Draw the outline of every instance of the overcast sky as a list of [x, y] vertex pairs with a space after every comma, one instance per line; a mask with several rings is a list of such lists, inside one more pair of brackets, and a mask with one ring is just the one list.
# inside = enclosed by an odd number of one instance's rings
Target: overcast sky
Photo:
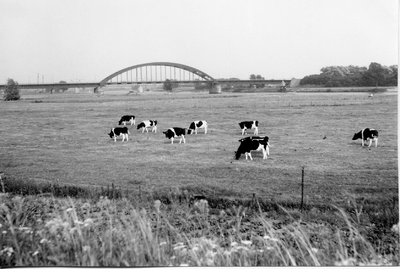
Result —
[[267, 79], [281, 79], [302, 78], [307, 75], [320, 73], [322, 67], [336, 65], [344, 66], [353, 65], [368, 67], [371, 62], [377, 62], [383, 65], [398, 65], [399, 20], [398, 0], [180, 0], [6, 0], [0, 0], [0, 84], [6, 83], [6, 78], [12, 78], [20, 83], [37, 83], [37, 74], [46, 83], [57, 83], [61, 80], [88, 82], [98, 81], [119, 70], [134, 65], [152, 62], [172, 62], [192, 66], [216, 78], [233, 78], [248, 79], [251, 74], [259, 74]]

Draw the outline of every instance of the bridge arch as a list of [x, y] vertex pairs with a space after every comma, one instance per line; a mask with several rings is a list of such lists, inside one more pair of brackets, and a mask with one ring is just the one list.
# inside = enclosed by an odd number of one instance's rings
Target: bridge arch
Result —
[[[102, 87], [107, 84], [107, 82], [120, 75], [129, 71], [136, 69], [138, 72], [139, 68], [142, 76], [142, 69], [140, 68], [146, 67], [144, 68], [151, 67], [155, 67], [160, 66], [160, 68], [163, 67], [178, 68], [178, 69], [186, 71], [192, 74], [193, 79], [195, 74], [197, 79], [199, 78], [205, 81], [211, 82], [215, 81], [215, 79], [209, 75], [204, 72], [192, 67], [185, 65], [177, 63], [165, 62], [150, 62], [152, 63], [147, 63], [131, 66], [120, 70], [108, 76], [102, 80], [100, 81], [99, 86]], [[150, 81], [145, 80], [147, 81], [140, 81], [140, 83], [142, 83], [149, 82], [147, 83], [156, 82], [152, 80]], [[136, 73], [136, 82], [138, 82], [138, 78]], [[162, 74], [160, 74], [161, 80], [158, 81], [162, 81]], [[132, 73], [131, 75], [131, 80], [132, 78]], [[146, 72], [147, 74], [147, 70], [146, 68]], [[166, 73], [165, 69], [164, 72]], [[157, 72], [156, 75], [157, 77]], [[128, 73], [127, 76], [128, 78]], [[166, 79], [165, 77], [164, 80]]]

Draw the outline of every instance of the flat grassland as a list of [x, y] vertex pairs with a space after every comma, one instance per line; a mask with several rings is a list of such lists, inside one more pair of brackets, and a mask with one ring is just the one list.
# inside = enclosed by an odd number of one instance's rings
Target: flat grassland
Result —
[[[23, 100], [16, 102], [0, 102], [0, 169], [10, 178], [27, 179], [39, 182], [45, 181], [88, 186], [108, 186], [112, 184], [133, 196], [142, 191], [168, 191], [172, 189], [187, 189], [195, 192], [235, 199], [250, 198], [254, 192], [258, 197], [279, 202], [301, 202], [301, 168], [305, 170], [305, 202], [309, 204], [340, 204], [345, 202], [348, 192], [377, 202], [398, 198], [397, 91], [376, 94], [370, 99], [367, 93], [227, 93], [212, 95], [205, 93], [145, 93], [136, 95], [54, 94], [42, 94], [22, 95]], [[261, 152], [253, 153], [253, 162], [243, 157], [234, 161], [234, 152], [239, 146], [238, 139], [242, 138], [238, 123], [245, 120], [258, 120], [260, 124], [259, 135], [270, 136], [270, 156], [264, 161]], [[128, 126], [131, 134], [128, 142], [122, 142], [120, 137], [116, 143], [107, 135], [111, 128], [116, 127], [121, 116], [126, 114], [136, 115], [136, 123], [148, 119], [158, 120], [158, 133], [143, 133], [134, 126]], [[185, 144], [178, 144], [179, 139], [172, 145], [162, 132], [171, 127], [188, 127], [193, 120], [206, 120], [209, 124], [209, 132], [205, 135], [201, 129], [197, 135], [187, 135]], [[361, 147], [361, 141], [351, 141], [353, 134], [366, 127], [374, 128], [379, 131], [378, 147]]]

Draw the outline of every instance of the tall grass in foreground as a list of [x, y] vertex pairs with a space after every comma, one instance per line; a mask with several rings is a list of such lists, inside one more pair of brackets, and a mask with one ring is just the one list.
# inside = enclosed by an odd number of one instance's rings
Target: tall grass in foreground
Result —
[[[348, 265], [399, 265], [399, 247], [395, 245], [392, 252], [377, 254], [373, 247], [360, 233], [351, 217], [339, 208], [333, 213], [345, 223], [341, 228], [321, 223], [307, 223], [295, 219], [283, 225], [267, 217], [260, 211], [251, 212], [242, 207], [234, 207], [230, 210], [212, 210], [206, 200], [197, 201], [193, 204], [176, 202], [166, 205], [157, 200], [146, 206], [139, 207], [126, 199], [113, 200], [104, 197], [94, 200], [29, 196], [24, 197], [7, 194], [0, 194], [0, 266], [169, 266], [290, 266], [294, 265], [307, 266]], [[392, 229], [393, 237], [399, 242], [398, 224]]]

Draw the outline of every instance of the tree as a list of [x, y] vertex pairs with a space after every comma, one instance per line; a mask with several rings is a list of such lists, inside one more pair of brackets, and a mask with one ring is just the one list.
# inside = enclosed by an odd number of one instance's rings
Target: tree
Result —
[[380, 84], [381, 86], [384, 84], [385, 80], [385, 70], [382, 66], [382, 65], [378, 63], [372, 62], [369, 66], [368, 70], [364, 73], [364, 80], [368, 85], [366, 86], [374, 86], [378, 87]]
[[[260, 75], [256, 75], [252, 74], [250, 76], [250, 80], [265, 80], [265, 78]], [[262, 88], [266, 85], [264, 84], [253, 84], [250, 86], [255, 86], [257, 88]]]
[[[60, 88], [60, 90], [64, 93], [67, 89], [68, 91], [68, 87], [62, 87], [64, 88]], [[67, 82], [65, 81], [60, 81], [59, 84], [67, 84]]]
[[16, 82], [12, 79], [9, 78], [7, 81], [7, 85], [5, 87], [3, 98], [6, 101], [20, 100], [20, 92], [18, 86], [18, 82]]
[[167, 79], [166, 79], [163, 84], [164, 91], [165, 90], [171, 92], [172, 92], [172, 85], [173, 87], [171, 80]]

